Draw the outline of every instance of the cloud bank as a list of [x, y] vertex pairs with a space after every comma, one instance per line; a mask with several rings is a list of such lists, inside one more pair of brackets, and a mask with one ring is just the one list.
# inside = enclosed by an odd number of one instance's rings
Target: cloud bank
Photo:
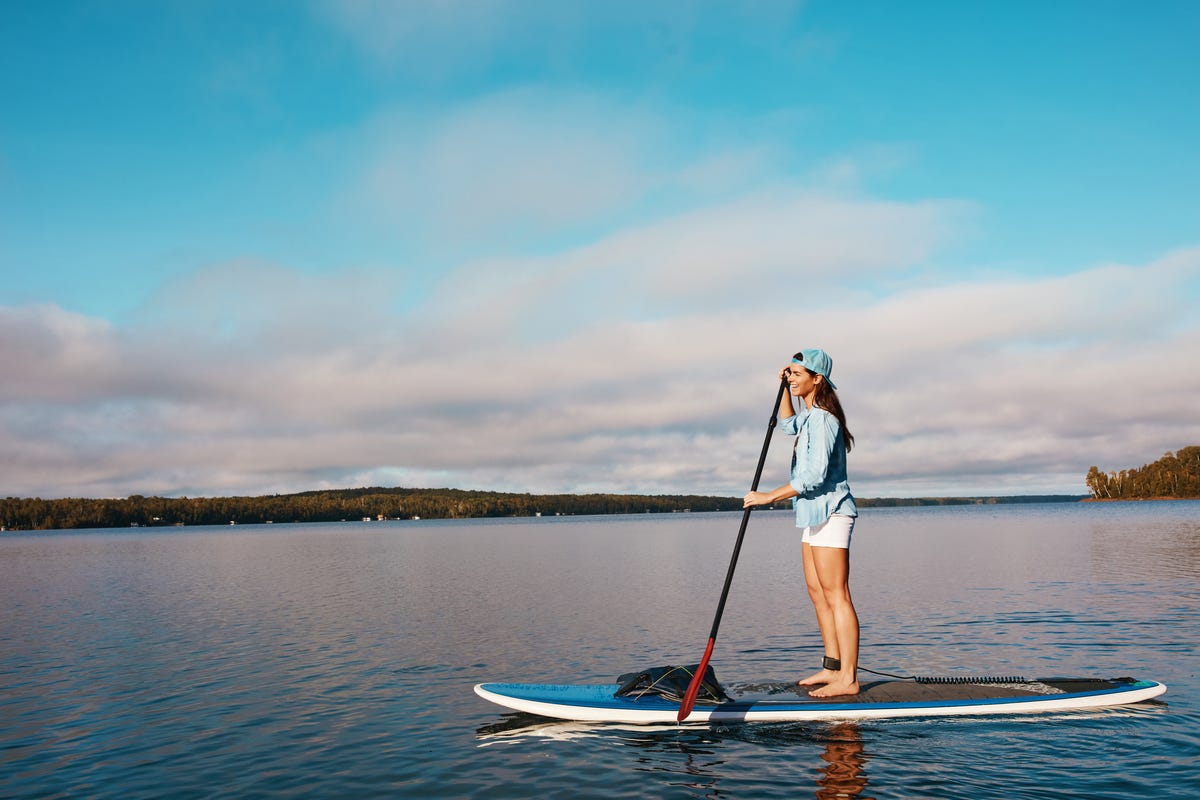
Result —
[[[2, 484], [15, 496], [253, 493], [348, 485], [440, 485], [539, 492], [582, 491], [739, 493], [748, 479], [774, 387], [773, 372], [795, 348], [817, 344], [835, 353], [839, 386], [858, 442], [850, 464], [860, 495], [1079, 491], [1088, 465], [1116, 468], [1200, 440], [1194, 400], [1200, 390], [1194, 359], [1200, 336], [1192, 311], [1200, 272], [1200, 250], [1193, 248], [1145, 265], [1105, 265], [1050, 279], [971, 282], [899, 291], [875, 300], [839, 293], [827, 282], [810, 295], [803, 275], [756, 279], [764, 298], [722, 308], [712, 302], [655, 318], [613, 315], [592, 306], [608, 293], [669, 284], [678, 264], [667, 262], [637, 280], [628, 272], [598, 295], [580, 292], [587, 253], [545, 259], [536, 274], [493, 275], [497, 311], [488, 315], [481, 300], [455, 298], [451, 287], [472, 280], [477, 264], [445, 276], [445, 311], [426, 310], [419, 321], [388, 317], [386, 279], [333, 274], [315, 282], [277, 265], [252, 263], [218, 266], [193, 281], [258, 287], [242, 315], [221, 323], [228, 310], [218, 296], [165, 292], [154, 323], [121, 329], [50, 306], [0, 309], [4, 380], [0, 393]], [[787, 444], [780, 440], [771, 463], [782, 479]], [[544, 282], [533, 298], [520, 290]]]
[[[0, 306], [0, 487], [11, 497], [252, 494], [362, 485], [447, 486], [513, 491], [741, 494], [747, 487], [774, 393], [776, 371], [797, 348], [819, 346], [829, 350], [857, 446], [850, 458], [852, 486], [860, 496], [1083, 492], [1087, 467], [1133, 467], [1200, 440], [1200, 374], [1193, 366], [1200, 339], [1200, 248], [1182, 248], [1143, 264], [1060, 265], [1043, 278], [937, 267], [987, 211], [959, 198], [888, 199], [856, 187], [852, 158], [839, 160], [835, 182], [820, 163], [780, 169], [778, 142], [741, 136], [697, 145], [654, 113], [589, 97], [516, 91], [482, 99], [430, 118], [395, 111], [369, 119], [334, 143], [360, 152], [326, 209], [330, 219], [364, 237], [395, 237], [397, 260], [319, 272], [246, 253], [164, 283], [128, 321], [106, 322], [55, 305]], [[783, 482], [789, 452], [780, 436], [763, 482]]]

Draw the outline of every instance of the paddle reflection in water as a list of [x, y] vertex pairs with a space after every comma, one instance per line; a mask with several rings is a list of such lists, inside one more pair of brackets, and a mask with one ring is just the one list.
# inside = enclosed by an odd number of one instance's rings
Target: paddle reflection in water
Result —
[[[859, 724], [852, 722], [828, 723], [763, 723], [702, 726], [605, 724], [560, 721], [523, 713], [509, 713], [500, 720], [475, 730], [480, 747], [525, 742], [536, 739], [558, 742], [576, 740], [623, 745], [640, 751], [632, 769], [656, 773], [671, 772], [680, 776], [679, 784], [696, 797], [717, 798], [739, 793], [751, 779], [746, 773], [744, 755], [735, 753], [744, 745], [761, 746], [763, 753], [795, 760], [792, 780], [797, 775], [812, 775], [816, 800], [839, 798], [872, 800], [864, 794], [869, 782], [866, 772], [868, 756]], [[782, 797], [804, 796], [803, 787], [788, 779], [789, 785], [776, 787]], [[759, 778], [761, 782], [776, 782], [784, 777], [777, 774]]]

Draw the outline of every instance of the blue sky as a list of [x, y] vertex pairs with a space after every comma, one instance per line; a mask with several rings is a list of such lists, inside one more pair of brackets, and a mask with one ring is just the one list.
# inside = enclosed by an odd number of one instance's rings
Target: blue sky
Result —
[[[778, 366], [800, 347], [828, 348], [858, 446], [851, 456], [851, 482], [859, 496], [1082, 492], [1087, 467], [1130, 468], [1199, 441], [1200, 215], [1199, 6], [1186, 2], [827, 2], [727, 3], [395, 2], [11, 2], [0, 7], [0, 428], [0, 493], [23, 496], [258, 493], [362, 485], [446, 486], [523, 491], [743, 493], [753, 468]], [[770, 468], [781, 483], [789, 449], [781, 438]]]

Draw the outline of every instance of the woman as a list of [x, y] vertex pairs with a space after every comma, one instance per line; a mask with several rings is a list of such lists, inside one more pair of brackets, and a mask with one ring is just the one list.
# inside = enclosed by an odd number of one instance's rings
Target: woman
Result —
[[[770, 492], [751, 491], [744, 496], [744, 507], [767, 505], [793, 497], [797, 527], [802, 528], [802, 552], [805, 581], [815, 610], [825, 650], [821, 671], [797, 682], [800, 686], [813, 687], [810, 696], [825, 697], [858, 694], [857, 668], [859, 625], [849, 590], [849, 546], [857, 511], [847, 480], [846, 455], [853, 445], [853, 437], [846, 427], [845, 416], [830, 377], [833, 360], [821, 349], [808, 349], [794, 355], [792, 363], [780, 371], [779, 380], [787, 379], [790, 393], [782, 395], [779, 412], [783, 432], [796, 436], [790, 482]], [[792, 396], [800, 398], [799, 412], [793, 407]]]

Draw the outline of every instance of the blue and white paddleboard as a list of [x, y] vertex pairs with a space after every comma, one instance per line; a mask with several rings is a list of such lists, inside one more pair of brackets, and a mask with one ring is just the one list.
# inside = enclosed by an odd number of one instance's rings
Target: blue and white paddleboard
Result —
[[[1154, 681], [1119, 678], [1112, 680], [1048, 678], [1001, 684], [991, 683], [887, 681], [863, 684], [859, 695], [833, 698], [811, 698], [801, 688], [791, 684], [769, 683], [724, 686], [729, 700], [715, 704], [696, 704], [687, 722], [770, 722], [871, 719], [970, 715], [1028, 714], [1102, 708], [1144, 702], [1165, 693], [1166, 686]], [[537, 684], [485, 683], [474, 686], [477, 695], [506, 708], [551, 718], [590, 722], [675, 723], [680, 703], [649, 694], [638, 697], [616, 696], [619, 684]]]

